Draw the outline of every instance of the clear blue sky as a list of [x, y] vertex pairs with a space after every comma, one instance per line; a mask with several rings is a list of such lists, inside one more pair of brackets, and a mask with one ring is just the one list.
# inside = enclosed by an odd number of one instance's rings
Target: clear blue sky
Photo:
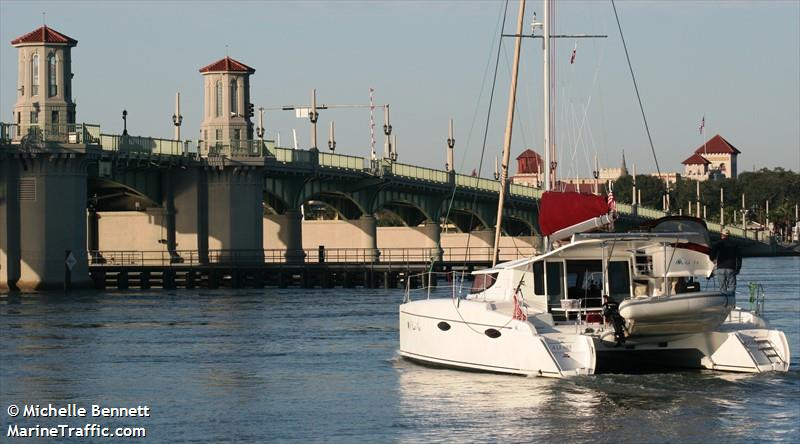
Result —
[[[174, 93], [182, 91], [183, 137], [197, 139], [202, 111], [202, 81], [198, 69], [228, 54], [258, 70], [252, 78], [252, 99], [256, 107], [308, 103], [311, 88], [317, 88], [319, 104], [367, 104], [369, 87], [375, 87], [377, 103], [390, 103], [401, 162], [444, 168], [448, 118], [456, 119], [456, 168], [467, 173], [478, 165], [503, 1], [374, 2], [162, 1], [141, 2], [59, 1], [48, 2], [0, 0], [0, 119], [9, 122], [15, 98], [17, 53], [9, 41], [40, 26], [44, 10], [48, 26], [80, 41], [73, 51], [74, 93], [79, 121], [101, 124], [104, 132], [121, 133], [121, 109], [128, 109], [131, 134], [171, 138]], [[662, 171], [682, 171], [681, 161], [703, 142], [697, 127], [705, 114], [707, 138], [719, 133], [740, 150], [740, 170], [779, 166], [800, 171], [800, 1], [678, 1], [638, 2], [622, 0], [617, 5]], [[560, 40], [557, 49], [559, 174], [588, 176], [595, 149], [603, 166], [619, 166], [622, 150], [640, 172], [655, 169], [610, 2], [602, 1], [558, 2], [555, 33], [608, 33], [604, 41], [579, 41], [576, 64], [568, 64], [575, 40]], [[512, 156], [529, 146], [541, 152], [541, 53], [539, 41], [525, 40]], [[369, 116], [367, 110], [332, 110], [320, 112], [320, 141], [327, 140], [327, 123], [333, 118], [337, 128], [337, 152], [364, 156], [369, 154]], [[489, 176], [502, 144], [513, 40], [504, 40], [483, 174]], [[297, 129], [302, 148], [309, 146], [309, 123], [284, 110], [266, 113], [268, 138], [280, 132], [283, 145], [290, 146], [292, 128]], [[512, 33], [517, 13], [517, 2], [509, 2], [506, 31]], [[533, 11], [543, 12], [541, 1], [528, 1], [526, 31]], [[382, 153], [382, 135], [379, 131], [376, 151]]]

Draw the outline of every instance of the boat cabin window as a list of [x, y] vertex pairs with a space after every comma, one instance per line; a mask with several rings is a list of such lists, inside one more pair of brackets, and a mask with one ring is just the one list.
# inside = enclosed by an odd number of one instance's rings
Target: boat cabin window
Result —
[[693, 232], [698, 234], [687, 236], [687, 240], [692, 243], [696, 243], [701, 245], [710, 246], [710, 240], [707, 228], [701, 223], [695, 220], [681, 219], [674, 219], [670, 220], [666, 220], [659, 223], [650, 230], [655, 233], [662, 232]]
[[545, 295], [544, 286], [544, 262], [534, 262], [532, 268], [534, 284], [534, 294], [539, 295]]
[[619, 302], [630, 296], [630, 269], [628, 261], [612, 261], [608, 263], [609, 286], [610, 296], [612, 300]]
[[497, 272], [492, 274], [481, 274], [475, 275], [472, 286], [470, 292], [475, 293], [484, 291], [491, 287], [496, 282], [497, 278]]
[[602, 291], [603, 287], [602, 264], [601, 260], [574, 260], [566, 262], [567, 298], [582, 300], [581, 306], [586, 307], [600, 307], [602, 304]]
[[546, 284], [548, 299], [548, 304], [551, 306], [560, 306], [560, 301], [563, 297], [563, 288], [564, 268], [562, 262], [546, 262]]

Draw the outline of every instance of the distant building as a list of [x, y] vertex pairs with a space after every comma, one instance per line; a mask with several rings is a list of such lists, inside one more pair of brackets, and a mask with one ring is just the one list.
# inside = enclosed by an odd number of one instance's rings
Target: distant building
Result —
[[19, 140], [24, 136], [36, 131], [44, 130], [48, 139], [52, 140], [63, 136], [65, 141], [75, 122], [75, 104], [72, 98], [71, 48], [77, 45], [77, 41], [46, 26], [43, 26], [10, 42], [18, 51], [18, 86], [17, 100], [13, 108], [14, 120], [17, 126], [15, 140]]
[[687, 178], [701, 181], [709, 179], [722, 178], [737, 178], [737, 155], [742, 153], [721, 136], [717, 134], [695, 150], [691, 156], [682, 162], [684, 166], [684, 173]]
[[544, 177], [544, 169], [542, 157], [537, 153], [531, 149], [525, 149], [516, 159], [518, 163], [517, 174], [510, 179], [512, 183], [525, 185], [538, 188], [543, 187]]
[[710, 162], [699, 154], [695, 153], [681, 163], [684, 165], [684, 174], [688, 179], [700, 181], [706, 181], [709, 177], [709, 168]]
[[[622, 162], [620, 168], [600, 168], [598, 172], [598, 179], [590, 178], [559, 178], [552, 186], [553, 190], [589, 193], [595, 193], [595, 186], [597, 186], [597, 193], [603, 193], [607, 183], [629, 175], [623, 152]], [[525, 185], [539, 188], [543, 188], [544, 176], [543, 158], [531, 149], [526, 149], [516, 159], [518, 163], [517, 174], [510, 179], [512, 183]]]

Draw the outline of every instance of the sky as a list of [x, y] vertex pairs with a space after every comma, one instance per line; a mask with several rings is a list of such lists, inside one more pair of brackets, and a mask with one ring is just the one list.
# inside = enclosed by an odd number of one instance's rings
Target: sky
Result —
[[[198, 139], [203, 107], [202, 75], [197, 70], [227, 55], [257, 69], [251, 80], [251, 100], [258, 109], [310, 103], [310, 90], [316, 87], [318, 104], [368, 105], [370, 87], [374, 88], [376, 104], [388, 103], [400, 162], [444, 169], [448, 120], [454, 118], [456, 169], [467, 174], [482, 164], [481, 175], [490, 176], [502, 147], [513, 55], [513, 38], [502, 39], [491, 114], [488, 110], [505, 1], [63, 1], [0, 1], [0, 121], [11, 121], [17, 81], [17, 51], [9, 41], [41, 26], [44, 19], [48, 26], [79, 41], [73, 52], [73, 92], [79, 122], [100, 124], [104, 133], [122, 132], [121, 110], [127, 109], [129, 134], [171, 139], [175, 92], [181, 91], [182, 138]], [[618, 1], [616, 5], [661, 171], [683, 171], [680, 163], [707, 139], [718, 133], [740, 150], [739, 171], [778, 166], [800, 172], [800, 1]], [[596, 152], [601, 167], [618, 167], [624, 150], [629, 170], [636, 163], [639, 174], [657, 170], [610, 1], [558, 1], [553, 34], [607, 34], [607, 39], [559, 39], [556, 44], [556, 140], [560, 177], [589, 177]], [[512, 159], [528, 147], [542, 153], [542, 54], [540, 40], [524, 39], [512, 147]], [[370, 117], [368, 107], [320, 110], [318, 135], [321, 147], [326, 145], [329, 121], [336, 123], [337, 154], [370, 155]], [[280, 137], [283, 146], [292, 146], [292, 131], [296, 129], [301, 149], [310, 146], [310, 125], [307, 119], [297, 119], [292, 111], [268, 110], [265, 114], [267, 138]], [[519, 3], [512, 0], [507, 7], [505, 33], [514, 33]], [[542, 1], [527, 2], [524, 33], [529, 33], [533, 11], [542, 17]], [[377, 155], [383, 153], [382, 113], [375, 111]], [[699, 134], [701, 118], [705, 117], [705, 134]], [[575, 64], [569, 64], [572, 51], [576, 50]]]

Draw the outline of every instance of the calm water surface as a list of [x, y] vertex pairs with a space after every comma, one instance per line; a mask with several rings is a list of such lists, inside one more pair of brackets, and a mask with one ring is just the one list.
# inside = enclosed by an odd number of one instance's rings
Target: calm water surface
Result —
[[[403, 300], [401, 290], [214, 290], [97, 292], [0, 297], [0, 442], [5, 442], [9, 424], [51, 426], [64, 423], [81, 427], [87, 419], [10, 418], [5, 410], [11, 404], [145, 405], [152, 407], [152, 417], [89, 421], [111, 426], [146, 426], [149, 442], [253, 442], [278, 441], [373, 442], [499, 441], [506, 442], [800, 442], [800, 258], [746, 258], [739, 288], [739, 301], [746, 301], [746, 281], [757, 280], [767, 289], [766, 318], [787, 333], [792, 351], [792, 369], [786, 374], [738, 375], [702, 371], [640, 375], [599, 375], [562, 380], [514, 377], [428, 369], [398, 359], [397, 305]], [[132, 442], [126, 439], [84, 440], [79, 442]]]

